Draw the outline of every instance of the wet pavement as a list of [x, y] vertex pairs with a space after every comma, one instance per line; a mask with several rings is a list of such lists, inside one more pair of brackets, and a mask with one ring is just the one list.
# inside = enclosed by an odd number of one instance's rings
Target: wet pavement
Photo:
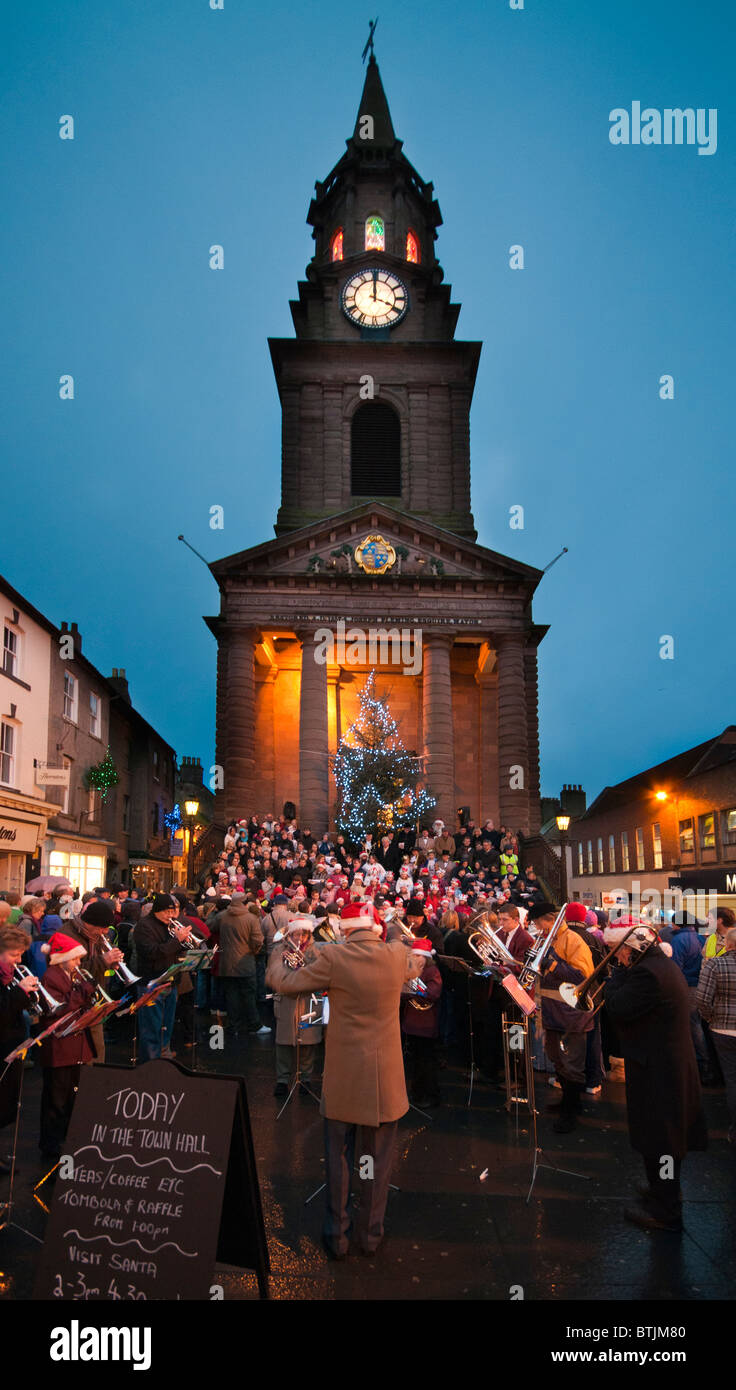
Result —
[[[726, 1141], [727, 1119], [723, 1090], [704, 1092], [711, 1138], [708, 1153], [691, 1155], [683, 1165], [684, 1234], [645, 1233], [629, 1225], [622, 1216], [644, 1174], [640, 1160], [628, 1146], [623, 1083], [605, 1082], [600, 1098], [587, 1098], [580, 1126], [570, 1135], [554, 1136], [551, 1117], [540, 1113], [538, 1132], [543, 1161], [528, 1205], [532, 1160], [524, 1111], [517, 1123], [505, 1113], [503, 1091], [477, 1078], [469, 1107], [467, 1072], [451, 1052], [440, 1078], [443, 1104], [427, 1118], [413, 1110], [401, 1121], [384, 1244], [375, 1257], [352, 1256], [339, 1264], [328, 1260], [320, 1245], [322, 1194], [307, 1202], [323, 1180], [322, 1123], [314, 1099], [296, 1093], [280, 1120], [275, 1118], [282, 1103], [274, 1098], [274, 1052], [271, 1038], [252, 1037], [245, 1048], [200, 1049], [197, 1069], [245, 1075], [272, 1269], [270, 1285], [272, 1298], [306, 1300], [426, 1299], [543, 1300], [707, 1300], [731, 1298], [736, 1274], [736, 1152]], [[41, 1075], [36, 1066], [26, 1069], [14, 1221], [41, 1238], [46, 1218], [31, 1192], [44, 1170], [36, 1147]], [[0, 1299], [27, 1299], [31, 1295], [38, 1245], [15, 1228], [0, 1231]], [[255, 1275], [220, 1267], [216, 1275], [227, 1301], [257, 1299]], [[127, 1064], [131, 1050], [123, 1039], [108, 1048], [108, 1062]], [[537, 1074], [537, 1103], [540, 1110], [557, 1095]], [[191, 1053], [179, 1048], [179, 1060], [191, 1067]], [[6, 1197], [8, 1178], [1, 1178], [0, 1199]], [[211, 1018], [198, 1014], [203, 1033]]]

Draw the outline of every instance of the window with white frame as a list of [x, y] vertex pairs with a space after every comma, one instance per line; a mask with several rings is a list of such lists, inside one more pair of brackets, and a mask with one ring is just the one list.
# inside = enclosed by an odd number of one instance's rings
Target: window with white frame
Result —
[[610, 833], [608, 840], [609, 862], [609, 872], [614, 873], [616, 868], [615, 836]]
[[94, 737], [101, 738], [101, 724], [100, 701], [98, 695], [91, 691], [89, 696], [90, 710], [90, 732]]
[[635, 832], [636, 852], [636, 865], [637, 871], [643, 871], [645, 867], [644, 835], [643, 828], [636, 828]]
[[598, 873], [604, 873], [604, 863], [603, 840], [600, 836], [597, 841], [597, 855]]
[[3, 652], [3, 670], [5, 674], [14, 677], [18, 677], [18, 660], [19, 652], [18, 633], [6, 625], [4, 629]]
[[622, 868], [623, 872], [628, 872], [630, 868], [628, 831], [621, 831]]
[[63, 716], [72, 722], [77, 724], [78, 716], [78, 683], [75, 677], [66, 670], [64, 676]]
[[661, 828], [659, 823], [654, 823], [652, 829], [653, 846], [654, 868], [661, 869], [663, 865], [662, 854]]
[[721, 840], [723, 848], [736, 845], [736, 808], [731, 808], [721, 811]]
[[2, 722], [0, 726], [0, 783], [7, 786], [13, 786], [15, 778], [16, 748], [16, 732], [13, 725]]

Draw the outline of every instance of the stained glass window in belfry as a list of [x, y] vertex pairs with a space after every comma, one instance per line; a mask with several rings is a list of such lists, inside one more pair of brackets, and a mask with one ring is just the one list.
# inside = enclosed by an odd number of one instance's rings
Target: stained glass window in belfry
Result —
[[374, 214], [367, 218], [365, 226], [365, 250], [385, 251], [385, 228], [383, 218]]
[[406, 246], [406, 261], [412, 263], [419, 264], [420, 260], [420, 251], [418, 238], [412, 230], [407, 231]]
[[332, 239], [331, 246], [331, 258], [333, 262], [343, 260], [344, 252], [344, 239], [343, 228], [341, 227], [335, 233]]

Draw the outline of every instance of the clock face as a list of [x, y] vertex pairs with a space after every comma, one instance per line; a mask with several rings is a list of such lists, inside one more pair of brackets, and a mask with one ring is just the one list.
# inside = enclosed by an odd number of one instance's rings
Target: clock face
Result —
[[393, 327], [404, 317], [409, 307], [408, 290], [404, 284], [397, 276], [385, 269], [371, 267], [357, 272], [346, 283], [342, 292], [342, 308], [348, 319], [359, 327], [376, 328]]

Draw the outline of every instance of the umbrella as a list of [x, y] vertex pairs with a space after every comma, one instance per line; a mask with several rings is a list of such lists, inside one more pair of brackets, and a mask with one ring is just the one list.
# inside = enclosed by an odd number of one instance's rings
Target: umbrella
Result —
[[41, 876], [29, 881], [26, 885], [26, 892], [30, 893], [37, 892], [51, 892], [60, 887], [71, 889], [71, 883], [66, 877]]

